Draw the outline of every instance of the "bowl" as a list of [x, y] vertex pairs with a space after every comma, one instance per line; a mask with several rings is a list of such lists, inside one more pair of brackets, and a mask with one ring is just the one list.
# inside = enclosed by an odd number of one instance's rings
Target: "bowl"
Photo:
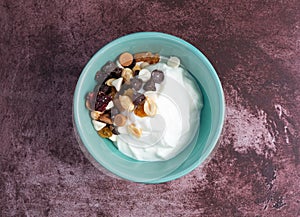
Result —
[[[83, 70], [78, 80], [74, 94], [73, 107], [73, 119], [74, 127], [79, 143], [90, 160], [102, 171], [106, 171], [106, 174], [112, 174], [117, 177], [135, 182], [148, 183], [160, 183], [170, 181], [186, 175], [204, 162], [210, 156], [220, 137], [224, 121], [225, 106], [223, 90], [219, 79], [215, 70], [209, 61], [199, 50], [189, 43], [177, 37], [168, 34], [156, 32], [140, 32], [127, 35], [119, 38], [111, 42], [102, 48], [92, 57]], [[175, 56], [179, 57], [182, 63], [195, 79], [201, 90], [203, 98], [203, 107], [201, 112], [200, 125], [200, 129], [194, 140], [179, 154], [170, 160], [153, 162], [140, 161], [132, 159], [124, 155], [115, 147], [111, 141], [101, 138], [94, 129], [91, 120], [89, 113], [85, 106], [85, 98], [87, 93], [91, 91], [95, 87], [96, 83], [94, 79], [95, 74], [107, 61], [116, 59], [119, 54], [127, 51], [133, 53], [148, 51], [165, 56]]]

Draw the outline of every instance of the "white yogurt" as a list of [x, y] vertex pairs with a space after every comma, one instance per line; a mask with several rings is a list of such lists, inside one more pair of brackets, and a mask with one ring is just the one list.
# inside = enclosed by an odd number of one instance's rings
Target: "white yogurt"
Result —
[[150, 70], [158, 69], [163, 71], [165, 77], [163, 83], [157, 86], [157, 90], [156, 94], [150, 94], [149, 97], [154, 97], [158, 111], [154, 117], [139, 117], [132, 113], [129, 115], [129, 119], [127, 124], [134, 123], [143, 130], [141, 138], [137, 138], [127, 133], [126, 126], [119, 128], [120, 133], [115, 143], [119, 150], [126, 155], [135, 159], [145, 161], [158, 161], [167, 160], [175, 156], [188, 146], [199, 128], [201, 107], [203, 107], [202, 96], [198, 87], [187, 77], [187, 73], [182, 67], [173, 68], [164, 63], [160, 63], [146, 67]]

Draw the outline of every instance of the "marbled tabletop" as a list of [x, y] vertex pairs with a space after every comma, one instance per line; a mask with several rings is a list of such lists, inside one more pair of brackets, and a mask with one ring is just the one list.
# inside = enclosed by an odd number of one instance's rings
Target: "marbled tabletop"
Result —
[[[103, 216], [107, 217], [148, 216], [211, 216], [215, 217], [228, 216], [273, 216], [295, 217], [300, 216], [300, 105], [300, 4], [298, 0], [231, 1], [185, 0], [150, 0], [132, 1], [128, 0], [50, 1], [23, 0], [19, 1], [0, 0], [0, 112], [0, 216], [49, 216], [53, 217], [68, 216]], [[111, 178], [102, 174], [85, 158], [75, 138], [72, 122], [72, 98], [77, 80], [84, 66], [95, 52], [110, 41], [124, 35], [141, 31], [157, 31], [172, 34], [190, 42], [203, 52], [216, 68], [224, 89], [226, 104], [226, 119], [223, 133], [219, 146], [210, 162], [179, 179], [166, 183], [154, 185], [139, 184]]]

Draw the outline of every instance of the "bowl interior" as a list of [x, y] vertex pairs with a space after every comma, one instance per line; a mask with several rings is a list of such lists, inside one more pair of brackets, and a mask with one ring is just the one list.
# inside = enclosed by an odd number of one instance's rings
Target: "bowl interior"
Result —
[[[167, 34], [150, 32], [144, 33], [137, 33], [125, 36], [113, 41], [98, 51], [89, 62], [84, 69], [79, 79], [75, 90], [73, 111], [76, 130], [86, 148], [96, 161], [109, 171], [122, 178], [137, 182], [152, 183], [158, 183], [172, 180], [181, 177], [194, 169], [206, 159], [213, 149], [220, 135], [224, 119], [224, 98], [222, 88], [216, 72], [203, 54], [190, 44], [181, 39]], [[181, 60], [182, 64], [190, 71], [198, 83], [203, 95], [203, 108], [201, 113], [200, 128], [198, 135], [186, 149], [178, 155], [170, 160], [158, 162], [147, 162], [137, 161], [126, 156], [117, 150], [117, 148], [108, 140], [100, 138], [92, 125], [88, 110], [85, 107], [85, 97], [87, 93], [93, 89], [96, 84], [94, 77], [95, 73], [109, 60], [115, 60], [118, 55], [126, 51], [133, 53], [149, 51], [165, 56], [178, 56]]]

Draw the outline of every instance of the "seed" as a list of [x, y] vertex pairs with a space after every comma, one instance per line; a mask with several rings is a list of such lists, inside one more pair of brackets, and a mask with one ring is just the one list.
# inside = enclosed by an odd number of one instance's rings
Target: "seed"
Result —
[[112, 83], [112, 82], [117, 79], [113, 78], [110, 78], [112, 79], [109, 79], [104, 83], [108, 86], [113, 86]]
[[125, 109], [127, 111], [133, 111], [134, 107], [134, 103], [133, 105], [131, 98], [130, 100], [130, 97], [125, 95], [125, 96], [120, 95], [119, 98], [120, 103], [124, 110]]
[[134, 125], [136, 124], [132, 124], [128, 125], [128, 128], [127, 128], [129, 132], [130, 133], [135, 136], [135, 137], [140, 138], [142, 134], [142, 129], [140, 128], [138, 128]]
[[108, 126], [107, 126], [105, 127], [104, 127], [100, 130], [98, 132], [99, 135], [104, 138], [108, 138], [112, 136], [113, 135], [112, 132]]
[[143, 82], [147, 82], [151, 77], [151, 72], [147, 69], [144, 69], [140, 70], [138, 77], [138, 78], [142, 79]]
[[122, 77], [123, 77], [126, 84], [130, 84], [130, 80], [133, 76], [133, 71], [129, 68], [124, 68], [122, 72]]
[[133, 61], [133, 55], [127, 52], [123, 53], [119, 56], [119, 61], [122, 66], [127, 67], [131, 65]]
[[99, 121], [101, 121], [108, 124], [112, 124], [112, 121], [109, 114], [108, 113], [104, 113], [106, 114], [102, 114], [99, 118]]
[[98, 120], [100, 117], [102, 113], [103, 115], [103, 112], [95, 111], [91, 111], [91, 113], [90, 114], [92, 119], [94, 120]]
[[137, 64], [132, 68], [133, 74], [134, 76], [138, 75], [141, 69], [141, 67]]
[[127, 117], [121, 114], [117, 114], [114, 119], [114, 124], [119, 127], [120, 127], [125, 125], [127, 120]]
[[152, 116], [156, 115], [157, 111], [157, 107], [155, 102], [151, 99], [148, 97], [147, 96], [144, 104], [144, 111], [148, 116]]
[[98, 131], [102, 129], [102, 128], [106, 126], [106, 123], [100, 122], [101, 121], [92, 120], [93, 125], [96, 131]]
[[140, 65], [141, 69], [143, 69], [148, 66], [151, 65], [147, 62], [142, 62]]

